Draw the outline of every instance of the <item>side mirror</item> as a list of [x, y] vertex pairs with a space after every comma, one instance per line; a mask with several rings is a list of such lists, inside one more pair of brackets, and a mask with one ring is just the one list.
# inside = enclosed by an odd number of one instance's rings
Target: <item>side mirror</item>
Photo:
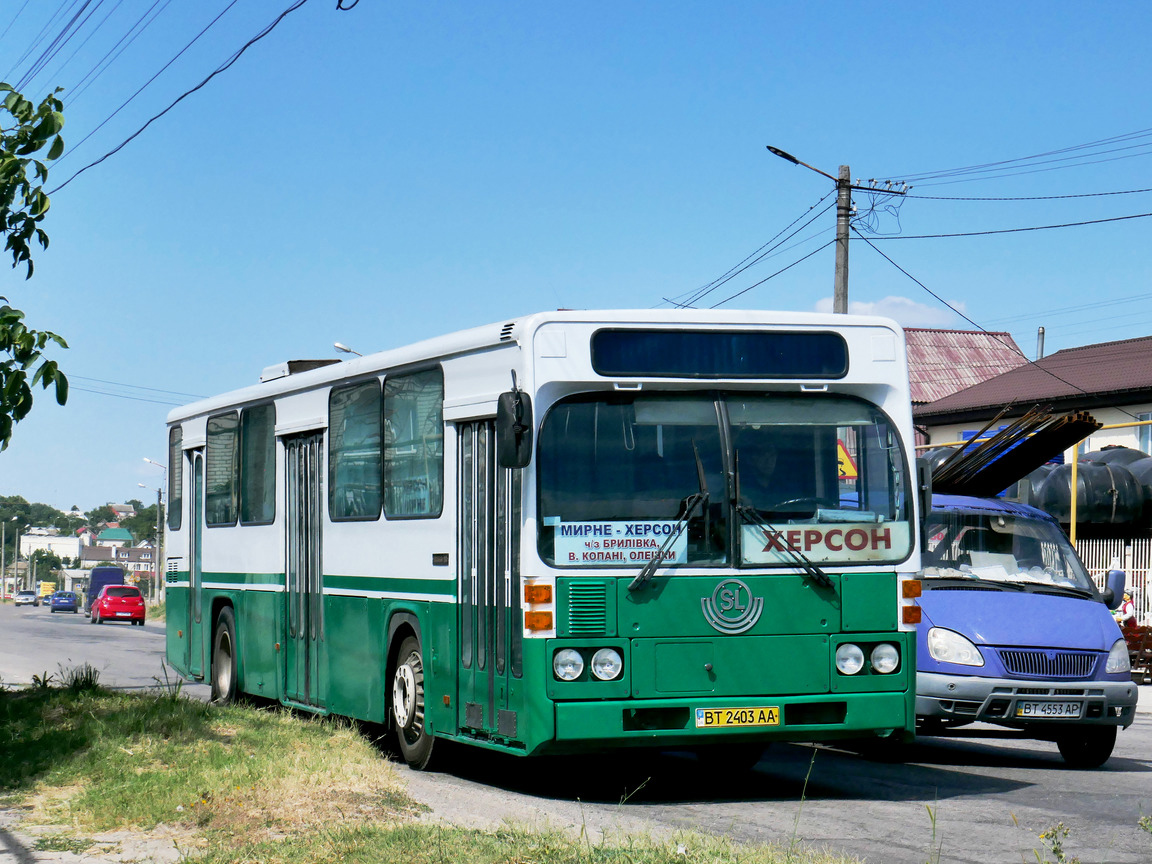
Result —
[[932, 504], [932, 465], [929, 459], [918, 458], [916, 462], [916, 478], [917, 504], [919, 511], [919, 531], [921, 552], [927, 552], [927, 530]]
[[533, 439], [532, 433], [533, 427], [531, 397], [518, 389], [500, 394], [498, 398], [496, 420], [496, 452], [498, 465], [503, 468], [524, 468], [531, 462]]
[[1106, 586], [1102, 594], [1103, 601], [1108, 608], [1112, 609], [1123, 595], [1126, 581], [1126, 573], [1122, 570], [1113, 569], [1108, 571], [1105, 582]]

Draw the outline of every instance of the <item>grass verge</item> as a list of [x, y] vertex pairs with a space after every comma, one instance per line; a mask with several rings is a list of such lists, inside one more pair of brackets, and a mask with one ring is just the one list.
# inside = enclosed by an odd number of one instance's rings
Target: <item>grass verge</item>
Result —
[[495, 830], [464, 829], [417, 820], [424, 808], [410, 800], [395, 769], [351, 724], [302, 716], [277, 709], [208, 705], [181, 697], [178, 688], [150, 693], [106, 692], [88, 676], [60, 674], [55, 685], [0, 692], [0, 806], [22, 808], [26, 825], [44, 826], [35, 849], [78, 852], [99, 848], [101, 832], [119, 832], [117, 844], [179, 830], [181, 849], [207, 864], [238, 862], [297, 864], [317, 861], [505, 864], [509, 862], [671, 864], [742, 862], [749, 864], [845, 864], [856, 859], [797, 848], [796, 844], [744, 847], [722, 838], [686, 833], [667, 838], [623, 834], [592, 843], [585, 832], [507, 825]]

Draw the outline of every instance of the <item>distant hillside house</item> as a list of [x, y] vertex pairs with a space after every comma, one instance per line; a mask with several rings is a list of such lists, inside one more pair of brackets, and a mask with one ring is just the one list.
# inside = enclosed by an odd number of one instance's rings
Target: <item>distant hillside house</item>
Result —
[[117, 521], [121, 521], [136, 516], [136, 511], [132, 505], [124, 504], [108, 504], [109, 508], [114, 512]]
[[150, 544], [137, 547], [92, 546], [81, 550], [80, 559], [82, 569], [88, 570], [100, 564], [114, 564], [125, 570], [131, 581], [151, 575], [154, 569], [155, 557], [155, 550]]
[[96, 547], [115, 547], [132, 546], [134, 542], [134, 538], [128, 529], [118, 528], [106, 528], [99, 533], [96, 539]]

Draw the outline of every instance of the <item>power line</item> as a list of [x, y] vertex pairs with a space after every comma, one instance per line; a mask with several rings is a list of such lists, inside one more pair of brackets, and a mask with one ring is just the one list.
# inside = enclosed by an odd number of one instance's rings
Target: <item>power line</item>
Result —
[[888, 235], [874, 239], [887, 241], [896, 240], [937, 239], [981, 236], [1015, 233], [1075, 227], [1123, 221], [1151, 217], [1152, 213], [1144, 213], [1125, 216], [1050, 225], [968, 232], [948, 233], [925, 235]]
[[681, 301], [665, 298], [665, 301], [681, 308], [691, 307], [705, 296], [738, 275], [766, 258], [779, 249], [780, 245], [793, 237], [830, 208], [826, 207], [794, 232], [786, 237], [774, 246], [771, 245], [837, 190], [833, 189], [824, 195], [803, 214], [795, 219], [743, 260], [716, 279], [697, 289], [688, 299]]
[[1067, 147], [1047, 151], [1032, 155], [950, 169], [907, 175], [900, 173], [899, 175], [909, 182], [916, 182], [991, 170], [1022, 163], [1026, 163], [1052, 156], [1100, 147], [1125, 141], [1129, 141], [1152, 136], [1152, 127]]
[[833, 245], [838, 241], [834, 238], [801, 258], [778, 271], [738, 292], [714, 304], [710, 308], [715, 309], [746, 293], [794, 267], [823, 250]]
[[79, 380], [146, 391], [171, 395], [188, 397], [194, 399], [198, 399], [207, 398], [200, 394], [194, 394], [177, 391], [173, 391], [137, 385], [86, 377], [77, 375], [69, 375], [69, 380]]
[[[133, 93], [117, 108], [102, 121], [98, 125], [98, 126], [90, 131], [89, 134], [80, 139], [73, 148], [74, 151], [85, 142], [99, 131], [104, 128], [106, 124], [110, 121], [125, 108], [140, 94], [154, 81], [162, 75], [168, 67], [172, 66], [174, 62], [180, 59], [184, 52], [189, 50], [189, 48], [196, 44], [199, 40], [207, 31], [211, 30], [213, 25], [219, 21], [228, 11], [231, 8], [237, 4], [241, 0], [232, 0], [226, 7], [221, 10], [220, 14], [216, 16], [208, 23], [203, 27], [205, 28], [196, 34], [188, 44], [181, 48], [181, 50], [176, 52], [176, 55], [157, 71], [151, 78], [147, 79], [135, 93]], [[156, 21], [156, 18], [152, 17], [152, 21]], [[161, 8], [160, 12], [165, 12]], [[140, 32], [145, 32], [142, 28]], [[145, 124], [145, 129], [147, 128], [147, 124]], [[132, 141], [130, 137], [128, 141]], [[63, 186], [58, 188], [63, 189]], [[140, 130], [144, 132], [144, 129]], [[127, 144], [129, 142], [123, 142]], [[123, 47], [128, 47], [127, 45]]]
[[117, 393], [80, 387], [71, 387], [70, 390], [130, 400], [162, 405], [179, 406], [185, 403], [177, 401], [152, 399], [124, 394]]
[[[1028, 363], [1046, 374], [1079, 392], [1085, 395], [1089, 395], [1084, 389], [1060, 376], [1049, 369], [1028, 358], [1017, 345], [1007, 343], [995, 333], [989, 331], [956, 308], [930, 289], [922, 282], [898, 264], [878, 247], [868, 238], [856, 231], [858, 236], [881, 256], [930, 295], [954, 313], [982, 332], [991, 337], [1008, 349], [1016, 353]], [[1136, 416], [1119, 406], [1111, 406], [1135, 420]]]
[[152, 117], [138, 130], [119, 145], [99, 159], [83, 167], [61, 184], [47, 194], [54, 194], [68, 185], [81, 174], [103, 162], [118, 152], [147, 129], [152, 123], [161, 118], [186, 98], [204, 87], [212, 79], [232, 66], [249, 47], [269, 34], [287, 15], [303, 6], [309, 0], [298, 0], [278, 15], [276, 19], [234, 53], [231, 58], [221, 65], [194, 87], [184, 93], [162, 111]]
[[907, 194], [904, 198], [924, 200], [997, 202], [1054, 200], [1100, 197], [1145, 193], [1152, 192], [1152, 188], [1139, 189], [1105, 192], [1055, 195], [1039, 196], [997, 197], [960, 197], [934, 196]]

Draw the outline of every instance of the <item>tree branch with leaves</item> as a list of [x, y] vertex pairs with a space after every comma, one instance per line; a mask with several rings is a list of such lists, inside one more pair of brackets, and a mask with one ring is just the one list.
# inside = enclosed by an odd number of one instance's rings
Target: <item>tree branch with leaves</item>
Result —
[[[46, 250], [50, 240], [41, 225], [50, 206], [50, 199], [43, 189], [49, 175], [46, 163], [58, 159], [65, 149], [60, 132], [64, 124], [63, 108], [58, 89], [35, 105], [6, 83], [0, 83], [0, 186], [0, 232], [6, 236], [5, 250], [12, 254], [13, 268], [26, 264], [25, 280], [31, 278], [34, 270], [32, 247], [35, 242]], [[67, 343], [53, 332], [32, 330], [25, 325], [23, 312], [8, 305], [6, 297], [0, 296], [0, 450], [6, 449], [11, 440], [15, 424], [26, 417], [33, 405], [33, 386], [54, 387], [57, 403], [66, 404], [69, 382], [55, 361], [44, 358], [43, 351], [52, 343], [66, 349]], [[43, 160], [34, 157], [46, 148]]]

